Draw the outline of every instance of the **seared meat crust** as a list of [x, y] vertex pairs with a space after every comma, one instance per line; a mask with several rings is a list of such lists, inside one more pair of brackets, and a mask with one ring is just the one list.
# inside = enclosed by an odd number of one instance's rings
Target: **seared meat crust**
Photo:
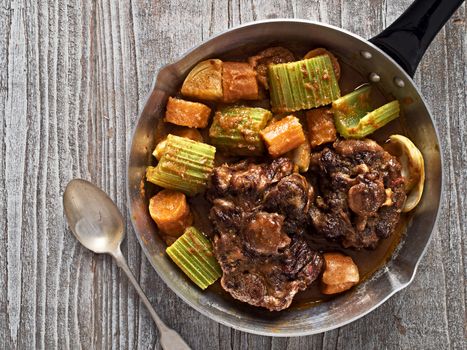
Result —
[[245, 161], [232, 165], [223, 165], [215, 169], [212, 175], [208, 198], [213, 204], [209, 215], [216, 234], [213, 243], [214, 251], [223, 271], [221, 286], [235, 298], [256, 306], [262, 306], [274, 312], [287, 308], [298, 291], [306, 289], [318, 276], [322, 268], [323, 262], [321, 255], [311, 249], [300, 233], [310, 222], [309, 212], [313, 191], [305, 178], [298, 174], [292, 174], [293, 164], [286, 158], [279, 158], [268, 164], [255, 164]]
[[406, 198], [404, 190], [404, 180], [401, 174], [401, 164], [374, 141], [367, 139], [363, 140], [339, 140], [334, 143], [333, 148], [326, 148], [312, 155], [311, 169], [317, 176], [317, 196], [315, 202], [310, 211], [313, 225], [317, 232], [330, 239], [340, 240], [344, 247], [363, 248], [374, 248], [380, 239], [387, 238], [394, 230], [400, 217], [401, 210]]

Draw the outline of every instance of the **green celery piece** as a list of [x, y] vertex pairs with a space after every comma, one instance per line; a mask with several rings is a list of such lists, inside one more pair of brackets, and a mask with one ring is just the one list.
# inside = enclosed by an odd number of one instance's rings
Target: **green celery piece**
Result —
[[349, 134], [354, 138], [362, 138], [374, 132], [378, 129], [382, 127], [391, 121], [399, 117], [400, 111], [399, 101], [395, 100], [382, 106], [367, 114], [363, 117], [355, 128], [349, 129]]
[[[287, 68], [284, 64], [284, 66], [278, 67], [277, 72], [278, 78], [282, 83], [283, 81], [283, 89], [277, 89], [279, 95], [277, 96], [281, 99], [284, 100], [284, 103], [286, 106], [295, 104], [294, 100], [294, 96], [292, 86], [293, 86], [287, 70]], [[274, 87], [273, 91], [277, 90]]]
[[313, 108], [329, 104], [340, 97], [340, 90], [334, 72], [331, 60], [327, 55], [323, 55], [299, 61], [268, 66], [268, 75], [272, 110], [276, 113], [285, 113], [294, 112], [300, 110]]
[[272, 117], [271, 112], [265, 109], [239, 106], [241, 107], [228, 107], [216, 112], [209, 133], [211, 143], [219, 149], [229, 154], [250, 156], [253, 155], [261, 155], [264, 150], [264, 145], [259, 134], [261, 130], [265, 127], [267, 123]]
[[347, 130], [356, 126], [362, 117], [363, 118], [372, 109], [369, 96], [371, 91], [371, 86], [365, 86], [343, 96], [332, 103], [332, 110], [337, 131], [344, 137], [350, 137]]
[[185, 230], [184, 234], [175, 241], [166, 251], [169, 256], [182, 271], [196, 284], [203, 290], [216, 281], [222, 275], [222, 271], [214, 255], [211, 242], [198, 230], [194, 227], [190, 227]]
[[400, 106], [397, 100], [388, 103], [372, 111], [369, 97], [370, 91], [370, 86], [366, 86], [342, 97], [333, 102], [332, 109], [334, 116], [334, 120], [338, 133], [345, 138], [362, 138], [374, 132], [391, 121], [399, 117], [400, 110]]
[[170, 134], [167, 138], [166, 146], [163, 154], [159, 162], [156, 167], [148, 167], [146, 173], [147, 180], [164, 188], [180, 191], [189, 195], [194, 195], [203, 191], [207, 184], [209, 176], [213, 169], [216, 148], [210, 145]]

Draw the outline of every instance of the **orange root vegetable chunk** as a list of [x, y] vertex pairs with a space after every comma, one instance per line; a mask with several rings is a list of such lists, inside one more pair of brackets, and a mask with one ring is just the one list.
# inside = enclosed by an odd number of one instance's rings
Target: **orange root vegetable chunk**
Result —
[[353, 261], [351, 257], [338, 253], [324, 253], [323, 255], [325, 263], [325, 269], [322, 278], [322, 294], [333, 294], [340, 293], [349, 289], [359, 282], [359, 273], [357, 265]]
[[307, 59], [315, 57], [324, 55], [328, 55], [331, 60], [333, 67], [334, 72], [337, 80], [339, 80], [340, 76], [340, 66], [337, 59], [332, 53], [327, 50], [323, 48], [317, 48], [308, 52], [304, 57], [304, 59]]
[[223, 62], [223, 69], [222, 83], [223, 87], [223, 102], [229, 103], [241, 100], [255, 100], [259, 98], [259, 94], [258, 85], [256, 77], [256, 71], [248, 63], [236, 62]]
[[160, 231], [164, 234], [173, 237], [177, 237], [183, 234], [184, 230], [193, 224], [193, 217], [186, 199], [186, 197], [183, 193], [176, 191], [164, 189], [150, 199], [149, 204], [149, 211], [152, 218], [156, 223]]
[[205, 128], [208, 124], [209, 118], [211, 111], [209, 107], [205, 105], [200, 103], [187, 101], [180, 99], [169, 97], [166, 109], [165, 119], [166, 121], [180, 126], [184, 126], [192, 128]]
[[318, 109], [313, 109], [306, 112], [306, 116], [308, 128], [309, 139], [311, 148], [316, 148], [316, 147], [326, 143], [333, 142], [336, 140], [336, 129], [334, 123], [333, 116], [328, 108], [316, 108]]
[[222, 72], [223, 62], [218, 59], [210, 59], [198, 63], [189, 73], [184, 82], [181, 89], [181, 93], [185, 96], [203, 100], [216, 101], [221, 100], [223, 96], [222, 85]]
[[171, 134], [181, 137], [183, 137], [199, 142], [204, 142], [204, 141], [203, 137], [199, 131], [199, 130], [192, 128], [181, 128], [173, 131]]
[[273, 157], [279, 156], [297, 147], [306, 141], [302, 126], [298, 118], [292, 115], [291, 115], [271, 124], [264, 129], [260, 133], [266, 144], [270, 155]]

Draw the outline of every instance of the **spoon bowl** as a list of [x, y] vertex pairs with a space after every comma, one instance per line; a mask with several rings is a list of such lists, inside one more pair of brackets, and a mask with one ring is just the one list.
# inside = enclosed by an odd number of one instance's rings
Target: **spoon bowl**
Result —
[[113, 253], [118, 249], [124, 237], [124, 227], [123, 218], [118, 208], [112, 200], [108, 197], [106, 193], [86, 180], [79, 179], [75, 179], [70, 181], [65, 190], [64, 195], [64, 210], [71, 230], [80, 243], [88, 249], [97, 253]]

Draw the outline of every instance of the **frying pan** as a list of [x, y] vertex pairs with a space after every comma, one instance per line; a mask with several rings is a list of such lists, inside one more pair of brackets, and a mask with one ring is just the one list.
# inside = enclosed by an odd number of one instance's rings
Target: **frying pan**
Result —
[[[326, 24], [303, 20], [278, 19], [250, 23], [227, 31], [208, 40], [187, 53], [174, 63], [161, 68], [156, 76], [153, 88], [135, 128], [129, 155], [127, 182], [130, 214], [135, 232], [145, 254], [161, 278], [178, 296], [195, 309], [214, 320], [228, 326], [251, 333], [273, 336], [298, 336], [319, 333], [339, 327], [355, 320], [373, 310], [398, 291], [406, 287], [413, 279], [419, 262], [425, 252], [437, 220], [443, 183], [441, 151], [436, 127], [427, 105], [412, 79], [420, 59], [436, 34], [463, 1], [457, 0], [417, 0], [390, 26], [374, 38], [367, 40], [345, 30]], [[225, 56], [225, 52], [240, 52], [246, 55], [255, 53], [270, 45], [300, 45], [304, 47], [324, 47], [337, 54], [340, 59], [350, 64], [388, 96], [410, 102], [401, 104], [405, 124], [411, 138], [423, 154], [427, 171], [424, 196], [415, 211], [404, 238], [390, 260], [371, 278], [360, 284], [351, 292], [309, 308], [293, 308], [277, 313], [272, 313], [235, 302], [211, 290], [202, 291], [187, 280], [183, 274], [164, 254], [166, 246], [157, 233], [157, 229], [148, 213], [148, 201], [140, 192], [146, 166], [151, 163], [151, 153], [155, 146], [153, 133], [158, 120], [163, 114], [167, 98], [176, 93], [188, 72], [198, 62], [208, 58]]]

